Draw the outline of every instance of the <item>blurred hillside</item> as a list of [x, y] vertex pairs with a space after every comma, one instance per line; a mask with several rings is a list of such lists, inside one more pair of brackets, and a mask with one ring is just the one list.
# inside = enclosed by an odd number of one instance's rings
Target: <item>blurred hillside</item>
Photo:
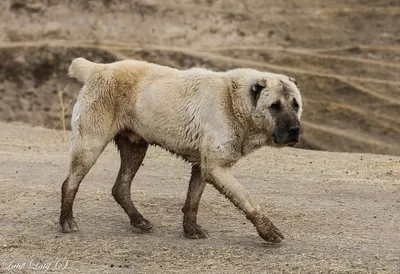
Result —
[[67, 77], [67, 69], [72, 59], [79, 56], [85, 57], [93, 61], [106, 62], [127, 58], [136, 58], [180, 68], [200, 66], [217, 70], [223, 70], [239, 67], [250, 67], [294, 76], [300, 84], [304, 102], [303, 137], [300, 147], [333, 151], [382, 153], [400, 155], [400, 2], [396, 0], [358, 1], [319, 1], [305, 0], [291, 1], [271, 0], [267, 1], [201, 0], [130, 1], [114, 0], [92, 1], [66, 0], [3, 0], [0, 4], [0, 119], [6, 121], [22, 121], [51, 128], [61, 128], [58, 92], [64, 90], [67, 123], [80, 85]]

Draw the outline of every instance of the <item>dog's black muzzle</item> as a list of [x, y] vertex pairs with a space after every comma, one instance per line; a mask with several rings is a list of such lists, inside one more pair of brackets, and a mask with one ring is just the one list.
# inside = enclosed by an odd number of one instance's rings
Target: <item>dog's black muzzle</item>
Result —
[[301, 133], [301, 129], [299, 125], [294, 125], [285, 130], [280, 130], [276, 128], [273, 132], [274, 143], [278, 145], [285, 145], [292, 146], [299, 142]]

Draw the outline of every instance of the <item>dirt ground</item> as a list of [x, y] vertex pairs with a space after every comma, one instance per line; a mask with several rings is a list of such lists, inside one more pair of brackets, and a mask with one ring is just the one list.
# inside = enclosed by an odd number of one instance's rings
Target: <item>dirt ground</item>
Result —
[[[132, 192], [139, 209], [154, 225], [153, 233], [143, 234], [131, 229], [128, 218], [110, 194], [119, 166], [119, 160], [114, 144], [109, 146], [82, 183], [75, 205], [75, 211], [81, 232], [73, 234], [60, 234], [57, 223], [60, 203], [60, 186], [67, 172], [68, 146], [63, 140], [63, 132], [14, 123], [8, 124], [0, 123], [0, 253], [1, 271], [7, 273], [10, 263], [37, 262], [54, 264], [59, 260], [67, 266], [62, 273], [254, 273], [398, 273], [400, 269], [400, 195], [400, 157], [366, 154], [335, 153], [296, 149], [263, 149], [242, 160], [235, 169], [236, 177], [253, 195], [273, 221], [286, 234], [286, 240], [280, 245], [267, 245], [258, 235], [255, 229], [236, 208], [209, 185], [201, 202], [199, 213], [199, 223], [208, 230], [209, 238], [200, 240], [190, 240], [183, 237], [181, 225], [182, 219], [181, 208], [184, 202], [190, 168], [180, 160], [159, 149], [152, 148], [133, 182]], [[13, 273], [28, 273], [32, 271], [26, 267]]]
[[[0, 4], [0, 141], [0, 273], [56, 272], [61, 273], [400, 273], [400, 67], [400, 2], [396, 0], [295, 0], [164, 0], [101, 0], [2, 0]], [[60, 233], [57, 226], [60, 203], [60, 188], [68, 169], [68, 146], [64, 139], [62, 117], [68, 130], [72, 107], [81, 86], [66, 75], [71, 60], [79, 56], [98, 62], [108, 62], [128, 58], [141, 59], [183, 69], [196, 66], [217, 70], [246, 67], [287, 74], [296, 78], [300, 84], [304, 104], [302, 142], [295, 148], [278, 149], [265, 148], [242, 160], [235, 168], [236, 177], [252, 194], [287, 238], [282, 245], [270, 245], [263, 242], [252, 225], [212, 187], [207, 187], [199, 211], [199, 223], [209, 231], [209, 238], [201, 240], [187, 240], [182, 235], [182, 208], [189, 179], [189, 166], [160, 149], [152, 148], [133, 183], [132, 192], [140, 211], [155, 225], [152, 233], [142, 234], [132, 229], [123, 210], [114, 202], [110, 191], [120, 166], [116, 150], [110, 145], [83, 182], [77, 196], [75, 211], [81, 232], [67, 235]]]

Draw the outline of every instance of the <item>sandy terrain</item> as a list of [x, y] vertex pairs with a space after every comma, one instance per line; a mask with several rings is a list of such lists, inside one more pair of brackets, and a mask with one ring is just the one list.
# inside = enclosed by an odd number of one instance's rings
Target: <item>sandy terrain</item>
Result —
[[[236, 176], [260, 203], [274, 222], [287, 236], [282, 245], [267, 245], [257, 234], [254, 227], [226, 200], [211, 186], [207, 187], [200, 206], [199, 221], [209, 232], [209, 238], [202, 240], [189, 240], [183, 237], [181, 228], [182, 210], [190, 168], [181, 161], [158, 149], [151, 149], [133, 184], [132, 191], [139, 209], [156, 227], [151, 234], [142, 234], [131, 229], [128, 218], [110, 194], [119, 166], [119, 160], [115, 147], [111, 144], [82, 183], [75, 205], [75, 212], [81, 231], [75, 234], [61, 234], [57, 226], [60, 202], [60, 186], [67, 171], [67, 144], [63, 143], [62, 132], [18, 124], [0, 124], [0, 203], [0, 262], [22, 262], [39, 261], [43, 263], [68, 262], [68, 266], [62, 273], [146, 273], [166, 272], [187, 273], [191, 272], [218, 273], [284, 273], [300, 272], [315, 273], [319, 271], [333, 273], [398, 273], [400, 269], [400, 217], [398, 213], [400, 209], [400, 157], [365, 154], [346, 154], [294, 149], [263, 149], [242, 160], [235, 169]], [[7, 273], [4, 264], [0, 270]]]
[[[138, 0], [133, 1], [111, 0], [2, 0], [0, 4], [0, 121], [0, 186], [0, 273], [25, 273], [49, 271], [63, 273], [379, 273], [400, 273], [400, 65], [400, 2], [396, 0], [324, 0], [268, 1], [246, 0]], [[67, 69], [72, 59], [79, 55], [100, 63], [129, 58], [136, 58], [180, 68], [198, 66], [219, 70], [241, 67], [250, 67], [294, 76], [300, 84], [304, 102], [302, 142], [295, 148], [278, 150], [265, 148], [242, 160], [235, 169], [236, 176], [253, 195], [287, 238], [282, 245], [265, 244], [250, 223], [212, 187], [208, 186], [200, 207], [199, 223], [209, 231], [209, 239], [189, 240], [182, 236], [182, 208], [189, 178], [189, 166], [156, 147], [151, 149], [133, 184], [132, 191], [139, 209], [156, 226], [151, 234], [142, 234], [131, 229], [127, 216], [111, 197], [111, 188], [120, 165], [114, 146], [110, 145], [83, 182], [77, 196], [75, 211], [81, 232], [69, 235], [61, 234], [57, 226], [60, 203], [60, 187], [67, 173], [68, 145], [64, 141], [62, 116], [68, 129], [72, 107], [80, 85], [67, 77]], [[58, 92], [62, 92], [65, 111], [62, 115]], [[332, 152], [297, 149], [301, 147]]]

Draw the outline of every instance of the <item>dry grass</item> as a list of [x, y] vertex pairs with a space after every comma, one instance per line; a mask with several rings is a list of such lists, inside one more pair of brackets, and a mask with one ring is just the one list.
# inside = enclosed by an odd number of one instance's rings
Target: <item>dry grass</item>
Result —
[[58, 91], [59, 101], [60, 99], [60, 121], [62, 125], [63, 135], [64, 138], [63, 139], [65, 144], [67, 141], [67, 134], [65, 118], [66, 114], [66, 109], [63, 100], [63, 95], [66, 90], [67, 90], [68, 86], [68, 84], [62, 91]]

